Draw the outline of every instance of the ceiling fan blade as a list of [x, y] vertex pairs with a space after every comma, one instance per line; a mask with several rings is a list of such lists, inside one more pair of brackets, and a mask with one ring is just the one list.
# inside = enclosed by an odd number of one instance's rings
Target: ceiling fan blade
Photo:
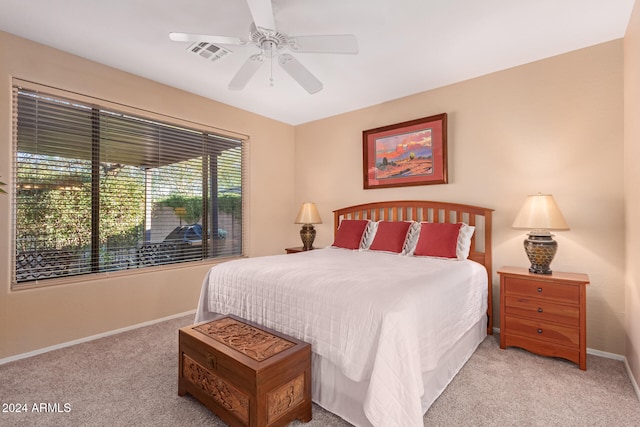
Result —
[[170, 40], [178, 42], [205, 42], [215, 44], [242, 45], [247, 42], [235, 37], [217, 36], [212, 35], [192, 34], [186, 33], [170, 32], [169, 35]]
[[289, 36], [288, 41], [289, 47], [294, 51], [308, 53], [328, 53], [351, 54], [357, 54], [359, 50], [357, 40], [354, 35], [313, 35], [309, 36]]
[[275, 24], [273, 10], [271, 0], [247, 0], [247, 1], [255, 26], [261, 28], [271, 30], [275, 30]]
[[288, 54], [281, 54], [278, 59], [281, 66], [284, 70], [306, 90], [309, 94], [313, 94], [323, 89], [323, 84], [312, 74], [296, 59], [292, 56]]
[[233, 90], [242, 90], [264, 62], [262, 54], [256, 54], [249, 57], [241, 67], [233, 78], [228, 85], [228, 89]]

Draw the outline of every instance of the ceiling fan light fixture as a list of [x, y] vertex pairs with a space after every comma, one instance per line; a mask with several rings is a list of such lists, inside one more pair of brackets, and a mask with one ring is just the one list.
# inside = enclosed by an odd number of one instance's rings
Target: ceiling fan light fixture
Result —
[[272, 58], [277, 55], [279, 47], [274, 41], [270, 40], [264, 40], [261, 45], [261, 48], [266, 56], [270, 58]]
[[255, 25], [251, 25], [250, 34], [250, 39], [256, 46], [260, 47], [264, 41], [271, 41], [276, 44], [282, 46], [287, 46], [287, 36], [284, 34], [274, 30], [268, 30], [256, 28]]

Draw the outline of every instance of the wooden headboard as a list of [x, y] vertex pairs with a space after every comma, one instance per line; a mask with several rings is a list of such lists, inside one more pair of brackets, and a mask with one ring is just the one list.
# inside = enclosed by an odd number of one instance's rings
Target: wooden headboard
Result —
[[487, 314], [488, 318], [487, 333], [491, 335], [493, 330], [492, 289], [492, 215], [493, 209], [461, 204], [429, 201], [386, 201], [369, 203], [342, 208], [334, 211], [334, 237], [342, 219], [366, 219], [374, 221], [407, 221], [449, 223], [464, 222], [469, 225], [475, 226], [476, 230], [472, 238], [471, 247], [469, 258], [485, 266], [488, 277], [488, 303]]

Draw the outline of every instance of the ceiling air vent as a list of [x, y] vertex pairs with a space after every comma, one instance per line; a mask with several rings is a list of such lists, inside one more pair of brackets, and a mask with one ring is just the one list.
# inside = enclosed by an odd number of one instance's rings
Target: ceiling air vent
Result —
[[187, 50], [208, 60], [215, 61], [230, 53], [230, 51], [216, 45], [210, 43], [204, 42], [196, 42], [189, 46]]

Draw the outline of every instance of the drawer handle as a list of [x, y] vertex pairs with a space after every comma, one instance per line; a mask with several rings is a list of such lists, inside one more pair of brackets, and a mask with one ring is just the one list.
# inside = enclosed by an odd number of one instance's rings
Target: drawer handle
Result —
[[537, 329], [537, 333], [540, 334], [544, 333], [543, 332], [543, 330], [541, 329]]
[[540, 287], [538, 287], [537, 290], [538, 293], [542, 293], [543, 289]]
[[543, 310], [540, 306], [537, 310], [538, 313], [542, 313], [543, 311]]

